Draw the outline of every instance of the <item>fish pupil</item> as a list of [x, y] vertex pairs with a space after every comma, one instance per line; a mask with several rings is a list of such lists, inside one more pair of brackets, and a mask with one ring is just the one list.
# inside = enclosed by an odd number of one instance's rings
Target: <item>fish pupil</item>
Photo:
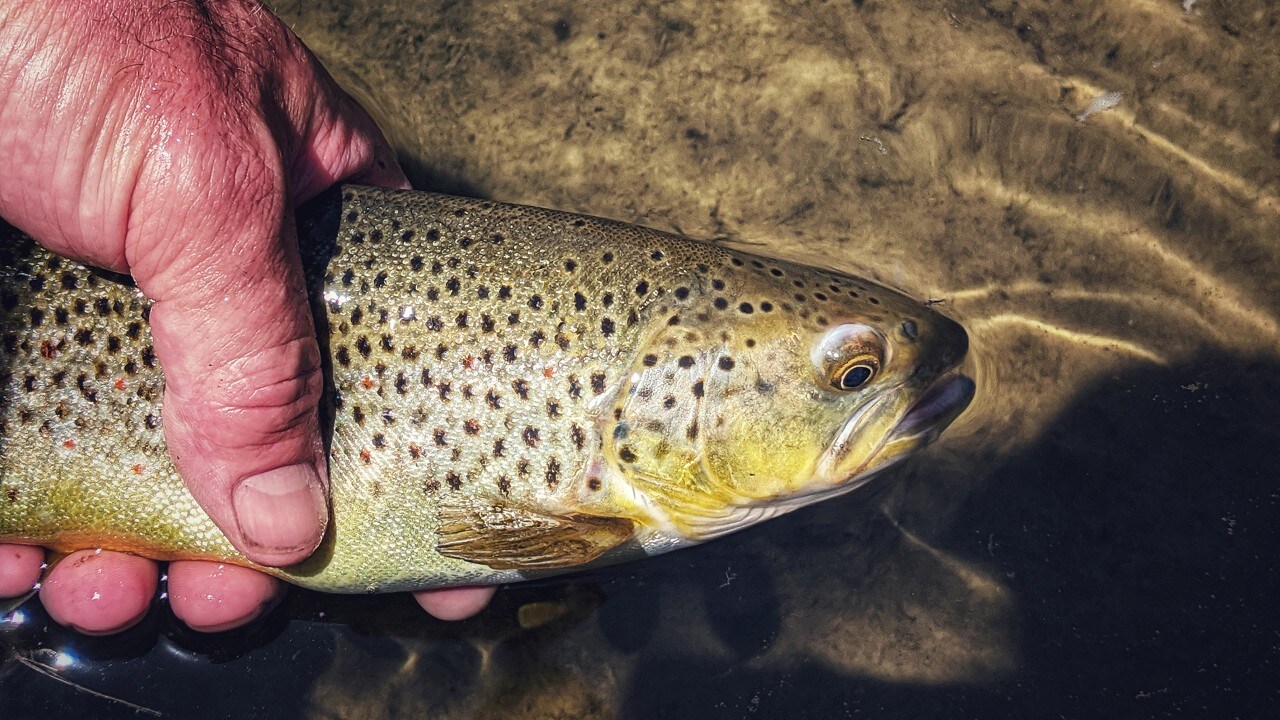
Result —
[[858, 388], [867, 382], [870, 378], [872, 374], [871, 368], [862, 364], [851, 367], [845, 371], [840, 380], [840, 385], [843, 389], [850, 390]]

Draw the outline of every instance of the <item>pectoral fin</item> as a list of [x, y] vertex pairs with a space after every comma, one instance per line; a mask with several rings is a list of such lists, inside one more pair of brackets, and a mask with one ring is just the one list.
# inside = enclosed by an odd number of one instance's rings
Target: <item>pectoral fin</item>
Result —
[[492, 503], [471, 507], [442, 508], [444, 519], [438, 531], [437, 550], [443, 555], [487, 566], [496, 570], [551, 569], [575, 567], [589, 562], [631, 538], [635, 530], [634, 522], [625, 518], [600, 516], [572, 512], [556, 515]]

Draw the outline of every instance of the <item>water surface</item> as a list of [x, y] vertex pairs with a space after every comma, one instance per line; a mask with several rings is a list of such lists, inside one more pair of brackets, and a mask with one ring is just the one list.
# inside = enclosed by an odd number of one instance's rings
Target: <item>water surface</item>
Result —
[[[1259, 716], [1278, 699], [1277, 505], [1280, 494], [1280, 54], [1280, 10], [1264, 2], [749, 2], [716, 4], [683, 1], [594, 8], [571, 3], [280, 3], [279, 12], [383, 123], [417, 186], [609, 216], [867, 275], [934, 302], [970, 329], [979, 398], [937, 446], [868, 489], [699, 548], [612, 570], [505, 591], [482, 617], [452, 626], [425, 618], [406, 597], [340, 598], [297, 592], [261, 626], [211, 639], [182, 631], [163, 605], [127, 637], [90, 641], [51, 627], [33, 602], [0, 631], [0, 693], [9, 717], [589, 718], [1092, 717]], [[1099, 95], [1119, 92], [1120, 104], [1079, 118]]]

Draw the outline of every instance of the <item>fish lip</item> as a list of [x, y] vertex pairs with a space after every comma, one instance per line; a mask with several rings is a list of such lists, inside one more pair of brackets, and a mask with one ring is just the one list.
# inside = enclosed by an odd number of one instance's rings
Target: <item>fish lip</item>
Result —
[[886, 447], [896, 442], [918, 440], [923, 445], [933, 441], [970, 403], [976, 390], [974, 380], [954, 370], [934, 381], [898, 419], [892, 430], [885, 434], [858, 466], [847, 472], [839, 473], [834, 472], [848, 451], [848, 440], [862, 428], [867, 417], [873, 417], [880, 404], [888, 401], [884, 398], [878, 398], [864, 405], [847, 421], [818, 468], [819, 477], [828, 477], [833, 485], [857, 487], [903, 459], [907, 455], [899, 454], [887, 461], [882, 461], [881, 456]]
[[929, 386], [904, 414], [885, 441], [889, 441], [931, 433], [936, 435], [968, 407], [974, 395], [976, 387], [974, 380], [958, 372], [945, 375]]

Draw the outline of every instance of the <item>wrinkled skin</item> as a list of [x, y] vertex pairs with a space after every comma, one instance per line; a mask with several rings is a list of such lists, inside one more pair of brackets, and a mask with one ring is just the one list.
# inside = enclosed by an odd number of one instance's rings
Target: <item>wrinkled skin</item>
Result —
[[[367, 115], [335, 85], [298, 39], [261, 6], [247, 0], [229, 2], [56, 0], [42, 4], [0, 1], [0, 215], [57, 253], [132, 276], [155, 303], [151, 318], [156, 352], [166, 376], [164, 430], [173, 458], [195, 497], [237, 548], [259, 564], [284, 565], [304, 559], [325, 531], [327, 479], [316, 410], [322, 386], [317, 342], [305, 299], [292, 216], [293, 208], [339, 180], [407, 188], [393, 154]], [[89, 549], [70, 555], [49, 572], [40, 594], [53, 619], [91, 635], [119, 632], [142, 620], [157, 589], [159, 567], [143, 558]], [[277, 581], [250, 570], [191, 561], [170, 563], [168, 589], [173, 612], [194, 629], [213, 632], [240, 626], [265, 612], [283, 591]], [[0, 544], [0, 597], [24, 594], [40, 576], [42, 549]], [[484, 607], [492, 589], [464, 588], [417, 594], [422, 607], [443, 620], [465, 617]]]

